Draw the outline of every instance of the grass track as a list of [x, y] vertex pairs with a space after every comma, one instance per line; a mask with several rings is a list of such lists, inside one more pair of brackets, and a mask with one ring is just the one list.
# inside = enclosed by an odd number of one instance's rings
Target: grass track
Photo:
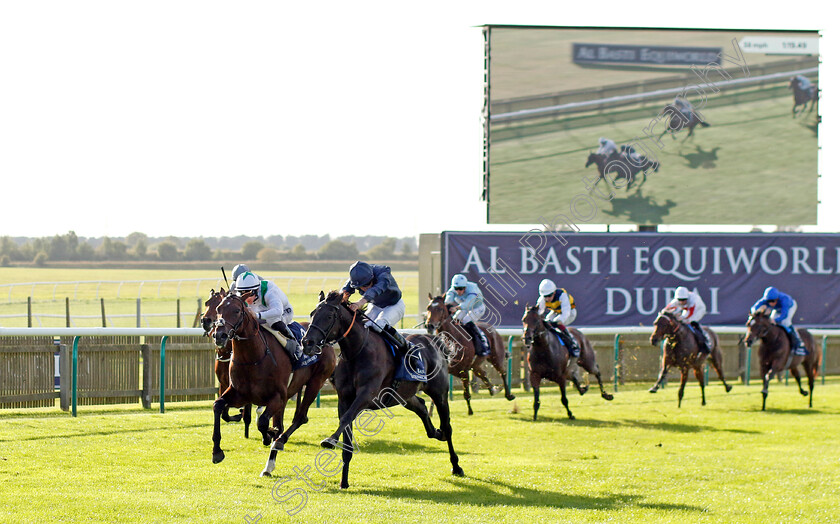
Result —
[[[614, 190], [615, 196], [609, 200], [606, 184], [599, 183], [605, 198], [593, 197], [599, 206], [598, 214], [587, 222], [614, 224], [639, 223], [647, 224], [748, 223], [807, 224], [816, 222], [817, 178], [817, 140], [812, 115], [791, 119], [791, 96], [717, 107], [711, 102], [702, 112], [713, 127], [696, 129], [693, 137], [683, 142], [687, 132], [678, 133], [676, 141], [663, 136], [664, 149], [656, 153], [662, 165], [658, 173], [650, 173], [644, 185]], [[569, 204], [577, 194], [589, 194], [581, 177], [597, 178], [596, 166], [584, 167], [589, 152], [596, 150], [599, 136], [611, 137], [618, 144], [632, 141], [651, 122], [649, 117], [498, 142], [493, 144], [490, 221], [494, 223], [540, 223], [542, 217], [549, 219], [560, 212], [570, 217]], [[588, 210], [584, 204], [580, 212], [585, 215]]]
[[[298, 479], [278, 488], [279, 496], [297, 487], [308, 493], [307, 505], [294, 518], [308, 522], [606, 522], [832, 522], [840, 512], [840, 449], [835, 440], [840, 431], [840, 379], [831, 377], [826, 386], [817, 386], [813, 410], [792, 386], [773, 383], [766, 412], [760, 412], [760, 386], [736, 386], [728, 396], [717, 383], [707, 390], [708, 405], [701, 408], [696, 383], [689, 383], [682, 409], [676, 408], [676, 390], [672, 385], [653, 396], [641, 384], [624, 387], [610, 404], [593, 395], [569, 397], [576, 421], [567, 421], [555, 387], [544, 389], [539, 421], [531, 422], [531, 394], [519, 391], [516, 404], [479, 394], [473, 404], [477, 415], [467, 418], [462, 398], [452, 402], [455, 446], [467, 477], [452, 478], [444, 443], [427, 440], [415, 415], [401, 409], [374, 438], [360, 437], [361, 453], [352, 461], [350, 491], [338, 490], [338, 478], [325, 478], [311, 470], [312, 481], [325, 483], [319, 492]], [[309, 424], [300, 429], [279, 457], [275, 479], [257, 478], [268, 454], [256, 438], [244, 441], [239, 423], [222, 427], [225, 462], [211, 464], [211, 402], [168, 405], [166, 415], [133, 407], [83, 407], [77, 419], [51, 409], [0, 412], [0, 522], [243, 522], [245, 516], [263, 515], [263, 522], [285, 522], [293, 501], [278, 503], [271, 498], [271, 488], [280, 476], [295, 476], [294, 469], [313, 465], [319, 441], [335, 428], [335, 399], [326, 398], [322, 409], [312, 409]]]

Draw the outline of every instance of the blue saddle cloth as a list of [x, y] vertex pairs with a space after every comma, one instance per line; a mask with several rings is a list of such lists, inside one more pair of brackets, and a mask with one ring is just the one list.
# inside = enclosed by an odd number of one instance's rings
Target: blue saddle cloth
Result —
[[568, 347], [563, 341], [562, 337], [560, 335], [557, 331], [553, 331], [558, 340], [561, 345], [561, 346], [566, 347], [567, 351], [571, 354], [571, 356], [576, 358], [580, 356], [580, 352], [579, 349], [576, 350]]
[[409, 359], [407, 354], [404, 358], [398, 358], [395, 346], [383, 337], [395, 358], [397, 364], [397, 368], [394, 379], [396, 380], [420, 382], [427, 382], [427, 376], [424, 362], [419, 347], [410, 344], [410, 351], [416, 352], [416, 359], [412, 359], [411, 363], [416, 365], [416, 370], [409, 363]]

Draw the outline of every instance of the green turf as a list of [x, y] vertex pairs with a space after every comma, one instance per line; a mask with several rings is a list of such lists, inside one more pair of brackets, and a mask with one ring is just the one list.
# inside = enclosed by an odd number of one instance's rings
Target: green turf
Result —
[[[495, 223], [540, 223], [559, 214], [567, 214], [575, 223], [612, 224], [686, 224], [709, 223], [744, 224], [807, 224], [816, 222], [817, 178], [817, 140], [813, 114], [795, 120], [791, 118], [791, 97], [787, 96], [731, 105], [715, 106], [712, 99], [702, 113], [713, 127], [696, 129], [693, 138], [684, 141], [685, 130], [675, 140], [663, 136], [664, 147], [657, 154], [662, 165], [657, 173], [651, 172], [641, 187], [638, 179], [631, 188], [614, 189], [611, 200], [604, 180], [600, 182], [603, 199], [588, 190], [582, 178], [598, 179], [595, 165], [584, 167], [589, 153], [597, 149], [599, 136], [609, 137], [619, 144], [644, 136], [642, 131], [657, 111], [651, 110], [651, 117], [617, 121], [600, 125], [494, 142], [491, 159], [490, 222]], [[596, 215], [587, 221], [589, 208], [583, 203], [576, 219], [570, 211], [570, 202], [579, 194], [593, 196], [598, 207]]]
[[[375, 437], [359, 437], [361, 449], [351, 464], [350, 490], [338, 490], [338, 477], [326, 478], [310, 469], [312, 482], [324, 484], [319, 492], [297, 479], [276, 488], [279, 497], [298, 487], [308, 495], [306, 506], [293, 518], [306, 522], [830, 522], [840, 514], [840, 449], [835, 440], [840, 431], [840, 379], [831, 377], [826, 386], [817, 386], [812, 410], [793, 387], [773, 382], [766, 412], [760, 412], [760, 386], [736, 386], [729, 395], [716, 383], [707, 390], [708, 406], [700, 407], [698, 385], [690, 381], [682, 409], [676, 407], [676, 387], [670, 386], [652, 396], [644, 384], [623, 387], [610, 404], [593, 394], [569, 396], [576, 421], [566, 419], [556, 387], [544, 388], [539, 420], [533, 423], [531, 394], [520, 391], [514, 403], [480, 394], [473, 398], [476, 415], [468, 418], [462, 398], [453, 400], [454, 444], [467, 477], [453, 478], [444, 443], [427, 439], [416, 416], [400, 408]], [[244, 441], [241, 424], [224, 424], [222, 445], [228, 456], [222, 464], [211, 464], [211, 403], [168, 404], [166, 414], [130, 406], [81, 408], [78, 419], [52, 409], [0, 411], [0, 522], [242, 522], [261, 513], [263, 522], [284, 522], [297, 499], [276, 503], [270, 491], [281, 476], [296, 476], [292, 468], [312, 466], [320, 448], [317, 443], [332, 432], [336, 423], [335, 399], [325, 397], [322, 408], [310, 411], [310, 423], [299, 430], [279, 457], [274, 479], [258, 478], [268, 454], [256, 437]]]
[[[0, 268], [0, 284], [31, 282], [51, 283], [12, 287], [0, 287], [0, 327], [26, 327], [27, 296], [32, 296], [33, 301], [34, 327], [65, 327], [65, 297], [69, 297], [73, 327], [97, 327], [102, 325], [100, 298], [104, 298], [108, 327], [136, 327], [136, 298], [141, 297], [142, 327], [176, 327], [177, 298], [181, 299], [181, 327], [191, 327], [198, 307], [198, 298], [203, 303], [212, 288], [226, 287], [219, 271], [153, 270], [14, 268]], [[288, 296], [297, 316], [307, 316], [317, 303], [318, 293], [322, 288], [325, 292], [340, 287], [346, 281], [347, 272], [266, 272], [265, 276], [272, 279]], [[412, 327], [416, 322], [415, 317], [418, 307], [418, 282], [416, 270], [393, 273], [402, 290], [407, 309], [403, 327]], [[188, 279], [208, 279], [198, 283]]]

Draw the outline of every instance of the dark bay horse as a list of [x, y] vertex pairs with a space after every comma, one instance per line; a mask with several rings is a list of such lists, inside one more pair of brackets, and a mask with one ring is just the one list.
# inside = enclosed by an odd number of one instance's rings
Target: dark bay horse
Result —
[[[589, 188], [590, 192], [602, 179], [606, 182], [606, 177], [607, 173], [615, 173], [615, 181], [622, 178], [627, 180], [626, 188], [627, 192], [633, 184], [637, 174], [641, 173], [643, 178], [638, 187], [641, 187], [646, 181], [647, 173], [651, 168], [655, 173], [659, 168], [659, 163], [649, 160], [644, 157], [640, 157], [644, 160], [642, 165], [638, 165], [624, 155], [615, 153], [607, 157], [606, 155], [593, 152], [589, 154], [585, 167], [595, 164], [599, 173], [599, 179]], [[616, 188], [620, 187], [618, 183], [613, 183]]]
[[[416, 414], [422, 421], [428, 437], [447, 442], [453, 475], [464, 476], [453, 447], [448, 400], [448, 381], [444, 371], [446, 362], [432, 337], [424, 335], [412, 335], [406, 338], [420, 353], [426, 367], [428, 381], [424, 383], [405, 381], [394, 382], [397, 367], [388, 344], [379, 336], [366, 327], [360, 313], [351, 309], [341, 293], [333, 291], [325, 298], [322, 292], [319, 303], [311, 316], [310, 326], [303, 340], [303, 351], [308, 355], [314, 354], [337, 342], [341, 350], [341, 358], [334, 375], [338, 401], [339, 426], [332, 435], [321, 442], [322, 447], [332, 449], [338, 444], [338, 438], [343, 434], [342, 453], [343, 468], [340, 488], [348, 488], [349, 466], [354, 453], [353, 424], [364, 435], [370, 436], [371, 416], [377, 416], [372, 410], [380, 409], [391, 419], [393, 415], [388, 408], [400, 404]], [[425, 392], [437, 408], [441, 427], [437, 430], [431, 421], [424, 401], [416, 395], [419, 390]], [[377, 427], [381, 428], [384, 423], [380, 420]]]
[[679, 367], [681, 372], [681, 382], [678, 394], [678, 407], [681, 407], [684, 391], [688, 376], [689, 369], [693, 368], [701, 389], [702, 405], [706, 405], [704, 378], [702, 368], [704, 361], [708, 358], [723, 384], [727, 393], [731, 390], [732, 386], [727, 384], [723, 374], [722, 355], [717, 334], [707, 327], [702, 328], [707, 332], [712, 343], [710, 348], [711, 352], [706, 356], [700, 352], [695, 336], [691, 329], [671, 312], [662, 310], [654, 321], [654, 331], [650, 338], [651, 345], [657, 346], [662, 338], [666, 340], [661, 370], [657, 381], [649, 391], [655, 394], [665, 378], [669, 368], [673, 366]]
[[[805, 329], [798, 329], [799, 335], [808, 352], [806, 356], [791, 355], [791, 348], [789, 338], [783, 327], [778, 325], [764, 312], [757, 312], [749, 317], [745, 342], [750, 348], [755, 340], [760, 340], [759, 356], [761, 372], [763, 378], [762, 401], [762, 411], [765, 410], [770, 380], [788, 368], [796, 381], [801, 395], [809, 397], [809, 407], [812, 407], [814, 383], [822, 360], [822, 349], [816, 345], [812, 335]], [[803, 390], [798, 369], [798, 365], [802, 366], [808, 379], [809, 391]]]
[[568, 371], [569, 353], [567, 349], [551, 331], [541, 316], [537, 307], [530, 307], [526, 306], [525, 314], [522, 319], [523, 327], [523, 339], [525, 346], [529, 349], [527, 360], [530, 372], [530, 382], [534, 392], [534, 420], [537, 420], [537, 415], [540, 405], [539, 395], [541, 379], [546, 379], [556, 382], [559, 386], [561, 393], [561, 401], [566, 410], [569, 419], [574, 420], [575, 418], [569, 408], [566, 392], [566, 382], [569, 378]]
[[[788, 88], [793, 90], [794, 102], [792, 111], [794, 119], [799, 114], [804, 113], [807, 107], [809, 113], [813, 111], [814, 107], [817, 102], [819, 96], [819, 92], [816, 85], [811, 85], [807, 87], [803, 87], [800, 82], [800, 78], [795, 76], [791, 78]], [[797, 112], [797, 106], [802, 106], [801, 110]], [[808, 108], [808, 102], [811, 102], [810, 108]]]
[[[243, 298], [234, 294], [228, 294], [217, 308], [218, 317], [214, 337], [217, 346], [222, 347], [230, 341], [232, 345], [232, 355], [229, 372], [230, 386], [214, 404], [213, 460], [215, 464], [224, 460], [224, 453], [220, 447], [220, 415], [228, 405], [236, 407], [249, 403], [265, 406], [265, 410], [259, 417], [257, 426], [262, 435], [264, 444], [272, 443], [268, 461], [261, 475], [269, 477], [274, 468], [277, 451], [282, 450], [290, 435], [299, 427], [308, 421], [307, 413], [318, 392], [335, 368], [336, 360], [333, 348], [325, 348], [318, 362], [296, 371], [290, 383], [289, 378], [292, 372], [290, 358], [277, 339], [271, 334], [259, 329], [258, 321]], [[283, 415], [288, 398], [300, 392], [305, 385], [302, 401], [298, 404], [291, 426], [283, 433]], [[269, 418], [274, 418], [275, 428], [269, 428]]]
[[[229, 341], [224, 347], [216, 347], [216, 356], [214, 366], [214, 370], [219, 383], [219, 397], [230, 386], [229, 369], [232, 347]], [[201, 318], [201, 323], [206, 336], [212, 337], [212, 333], [217, 316], [216, 309], [226, 295], [226, 290], [222, 288], [217, 292], [211, 288], [209, 298], [204, 302], [205, 310]], [[245, 404], [240, 410], [240, 415], [229, 416], [229, 408], [226, 408], [220, 417], [226, 422], [244, 422], [244, 437], [249, 439], [249, 429], [251, 421], [251, 404]]]
[[469, 381], [469, 371], [481, 379], [492, 395], [496, 392], [481, 366], [487, 359], [500, 375], [505, 389], [505, 399], [514, 400], [515, 396], [511, 393], [505, 368], [506, 360], [506, 350], [502, 339], [496, 331], [486, 324], [478, 323], [488, 341], [491, 352], [489, 356], [476, 356], [472, 338], [469, 334], [461, 325], [454, 322], [449, 308], [445, 305], [443, 296], [434, 297], [429, 293], [430, 301], [428, 305], [425, 320], [425, 325], [429, 334], [437, 334], [446, 346], [449, 374], [461, 379], [469, 415], [474, 415], [470, 404], [471, 396]]
[[664, 115], [668, 117], [666, 128], [660, 135], [659, 138], [670, 132], [673, 139], [676, 140], [676, 134], [686, 128], [688, 128], [688, 133], [683, 140], [693, 136], [694, 129], [698, 124], [702, 127], [710, 127], [710, 124], [700, 119], [694, 111], [691, 111], [689, 117], [682, 113], [674, 104], [667, 104], [659, 115]]

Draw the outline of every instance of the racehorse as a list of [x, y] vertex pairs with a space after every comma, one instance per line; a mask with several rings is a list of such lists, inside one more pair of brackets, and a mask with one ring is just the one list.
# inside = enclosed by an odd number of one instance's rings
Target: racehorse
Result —
[[[602, 179], [606, 182], [606, 177], [607, 173], [615, 173], [615, 180], [622, 178], [627, 179], [626, 190], [628, 190], [635, 180], [637, 174], [641, 172], [643, 177], [638, 187], [640, 188], [646, 181], [647, 173], [651, 168], [656, 173], [661, 165], [642, 156], [643, 165], [638, 165], [637, 163], [630, 160], [626, 155], [614, 153], [607, 158], [607, 155], [591, 152], [588, 157], [585, 167], [595, 164], [599, 173], [599, 179], [589, 188], [590, 192]], [[613, 181], [613, 185], [617, 188], [621, 186]]]
[[694, 128], [698, 125], [702, 127], [710, 127], [710, 124], [700, 119], [693, 110], [688, 117], [683, 113], [673, 104], [667, 104], [659, 114], [668, 116], [666, 128], [659, 137], [660, 138], [670, 131], [672, 139], [676, 140], [676, 134], [687, 127], [689, 132], [683, 140], [685, 140], [692, 136]]
[[[444, 296], [433, 297], [429, 292], [430, 302], [427, 306], [425, 325], [429, 335], [437, 334], [447, 346], [448, 368], [450, 374], [461, 379], [469, 415], [474, 415], [470, 403], [471, 397], [469, 379], [469, 371], [481, 379], [492, 395], [496, 392], [482, 367], [483, 361], [488, 360], [488, 356], [476, 356], [472, 338], [462, 326], [454, 322], [449, 308], [444, 302]], [[515, 397], [511, 392], [505, 368], [506, 350], [499, 334], [487, 324], [478, 323], [479, 328], [484, 332], [490, 347], [489, 361], [501, 377], [505, 390], [505, 399], [514, 401]]]
[[534, 413], [533, 420], [537, 421], [537, 415], [540, 405], [539, 395], [540, 383], [543, 378], [556, 382], [559, 386], [561, 393], [561, 401], [566, 410], [569, 419], [574, 420], [575, 418], [569, 408], [566, 392], [566, 382], [570, 377], [575, 383], [577, 378], [568, 376], [568, 364], [570, 356], [568, 350], [551, 331], [539, 314], [538, 306], [530, 307], [526, 304], [525, 313], [522, 319], [523, 327], [523, 339], [525, 347], [529, 349], [527, 360], [530, 372], [530, 382], [534, 392]]
[[[332, 449], [337, 445], [339, 436], [343, 434], [342, 455], [343, 467], [340, 488], [348, 488], [349, 467], [355, 448], [353, 438], [353, 422], [363, 435], [372, 435], [362, 429], [371, 429], [371, 416], [378, 416], [370, 410], [382, 409], [389, 419], [394, 416], [387, 408], [399, 403], [417, 415], [422, 421], [428, 437], [447, 442], [453, 475], [464, 476], [453, 447], [448, 400], [448, 379], [443, 371], [445, 363], [442, 353], [436, 348], [434, 338], [424, 335], [412, 335], [407, 338], [414, 350], [418, 349], [427, 369], [427, 382], [394, 381], [398, 365], [393, 358], [390, 347], [381, 336], [374, 334], [365, 325], [362, 313], [351, 309], [341, 293], [332, 290], [326, 298], [321, 291], [319, 303], [311, 315], [311, 322], [303, 341], [304, 354], [312, 355], [335, 343], [339, 344], [342, 358], [335, 371], [335, 387], [338, 394], [339, 426], [332, 435], [321, 442], [322, 447]], [[424, 401], [416, 395], [419, 390], [425, 392], [437, 408], [441, 427], [437, 430], [431, 421]], [[383, 422], [378, 420], [377, 426], [381, 429]], [[357, 419], [361, 412], [366, 416]]]
[[[263, 445], [272, 442], [269, 459], [261, 475], [269, 477], [274, 468], [277, 451], [282, 450], [290, 435], [299, 427], [308, 421], [307, 413], [318, 392], [335, 368], [336, 360], [333, 348], [325, 348], [317, 362], [296, 371], [290, 382], [292, 367], [290, 358], [276, 337], [261, 330], [258, 322], [242, 296], [229, 293], [216, 308], [218, 315], [214, 337], [217, 346], [222, 347], [230, 341], [232, 345], [232, 355], [230, 365], [230, 386], [214, 404], [213, 460], [215, 464], [224, 460], [224, 453], [220, 447], [220, 415], [228, 405], [236, 407], [249, 403], [265, 406], [265, 411], [259, 416], [257, 426], [263, 437]], [[301, 402], [296, 409], [291, 426], [283, 433], [283, 415], [288, 398], [300, 392], [306, 386]], [[269, 429], [269, 419], [273, 416], [276, 427]]]
[[702, 405], [706, 405], [704, 377], [702, 370], [703, 363], [708, 357], [723, 384], [727, 393], [731, 390], [732, 386], [727, 384], [723, 374], [722, 355], [717, 334], [708, 327], [703, 327], [711, 342], [709, 355], [705, 355], [699, 351], [698, 343], [691, 328], [677, 318], [675, 314], [669, 311], [662, 310], [654, 321], [654, 331], [650, 338], [651, 345], [657, 346], [662, 338], [666, 340], [661, 370], [657, 381], [649, 391], [655, 394], [666, 377], [669, 367], [676, 366], [681, 369], [681, 382], [678, 394], [678, 407], [681, 407], [684, 391], [688, 376], [689, 368], [693, 368], [701, 389]]
[[[794, 119], [799, 114], [805, 112], [808, 102], [811, 102], [810, 108], [808, 108], [808, 113], [812, 112], [818, 99], [819, 93], [817, 86], [813, 85], [803, 88], [798, 77], [796, 76], [791, 78], [788, 88], [793, 90], [794, 102], [792, 111]], [[804, 107], [797, 113], [797, 107], [801, 105]]]
[[[214, 368], [219, 384], [219, 397], [230, 386], [229, 371], [229, 365], [231, 357], [231, 345], [229, 341], [223, 348], [217, 347]], [[206, 309], [201, 317], [201, 321], [205, 336], [212, 337], [212, 332], [216, 318], [216, 309], [226, 294], [226, 290], [222, 288], [217, 292], [211, 288], [209, 298], [204, 303]], [[249, 439], [249, 428], [251, 421], [251, 404], [245, 404], [240, 410], [240, 415], [229, 416], [229, 408], [225, 409], [220, 417], [226, 422], [244, 422], [244, 437]]]
[[[765, 410], [769, 384], [774, 375], [780, 374], [787, 368], [796, 380], [801, 395], [809, 397], [809, 407], [812, 407], [814, 383], [822, 360], [822, 350], [816, 345], [812, 335], [805, 329], [797, 330], [808, 353], [806, 356], [792, 355], [790, 342], [785, 329], [774, 322], [766, 312], [756, 312], [749, 317], [747, 324], [747, 335], [744, 342], [750, 348], [755, 340], [760, 340], [759, 356], [761, 372], [763, 378], [762, 401], [762, 411]], [[808, 379], [809, 391], [807, 392], [802, 388], [798, 366], [801, 364]]]

